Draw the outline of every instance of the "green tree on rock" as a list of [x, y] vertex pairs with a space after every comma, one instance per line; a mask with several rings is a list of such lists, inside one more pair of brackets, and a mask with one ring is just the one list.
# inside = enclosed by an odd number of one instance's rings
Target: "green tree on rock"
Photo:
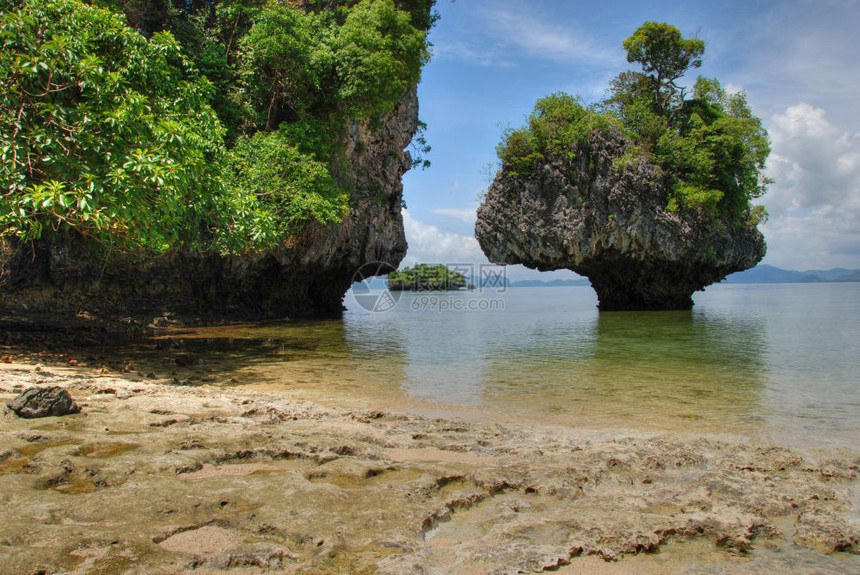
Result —
[[596, 131], [622, 131], [628, 142], [626, 153], [615, 160], [619, 170], [642, 158], [659, 168], [668, 185], [669, 193], [666, 206], [671, 211], [688, 210], [710, 220], [720, 219], [727, 223], [759, 222], [765, 215], [764, 209], [751, 203], [764, 193], [770, 181], [764, 174], [766, 160], [770, 152], [769, 138], [760, 120], [752, 114], [744, 93], [728, 94], [716, 79], [698, 78], [691, 93], [680, 81], [689, 70], [701, 66], [705, 44], [696, 38], [685, 39], [677, 28], [666, 23], [646, 22], [623, 42], [629, 62], [641, 64], [641, 71], [626, 70], [611, 82], [607, 99], [598, 105], [586, 106], [577, 98], [561, 93], [548, 96], [537, 103], [525, 127], [507, 131], [497, 149], [503, 173], [510, 177], [526, 176], [549, 158], [571, 159], [588, 151], [589, 137]]
[[655, 112], [660, 115], [666, 116], [683, 101], [684, 89], [675, 83], [691, 68], [701, 67], [705, 47], [704, 42], [698, 39], [684, 39], [678, 29], [666, 23], [646, 22], [622, 43], [627, 53], [627, 62], [641, 64], [644, 73], [631, 72], [632, 76], [627, 80], [629, 88], [650, 92]]
[[210, 105], [211, 85], [182, 54], [181, 47], [170, 33], [158, 33], [148, 39], [127, 27], [120, 15], [73, 0], [5, 2], [0, 20], [0, 235], [26, 241], [38, 238], [47, 229], [72, 229], [99, 240], [135, 244], [158, 250], [175, 243], [197, 243], [202, 222], [212, 220], [225, 194], [219, 177], [224, 155], [222, 126]]
[[416, 85], [429, 55], [426, 33], [434, 21], [431, 10], [434, 0], [358, 0], [323, 2], [286, 2], [275, 0], [221, 0], [217, 2], [185, 2], [181, 0], [0, 0], [0, 241], [21, 245], [42, 239], [80, 237], [111, 247], [104, 252], [144, 249], [153, 252], [180, 249], [237, 253], [291, 244], [308, 226], [338, 224], [350, 212], [350, 190], [360, 176], [344, 157], [344, 142], [360, 122], [376, 127]]

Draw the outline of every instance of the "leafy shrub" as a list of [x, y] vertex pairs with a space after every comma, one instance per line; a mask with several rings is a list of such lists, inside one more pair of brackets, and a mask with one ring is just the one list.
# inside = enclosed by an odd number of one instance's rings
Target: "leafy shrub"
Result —
[[361, 0], [348, 14], [334, 41], [334, 60], [337, 73], [339, 103], [346, 112], [361, 117], [374, 117], [391, 110], [410, 88], [418, 83], [421, 69], [429, 57], [424, 31], [413, 26], [410, 13], [397, 9], [393, 0]]
[[38, 238], [46, 228], [72, 228], [99, 239], [140, 244], [159, 251], [176, 242], [194, 243], [200, 224], [223, 190], [217, 174], [223, 157], [223, 130], [209, 103], [212, 85], [183, 57], [180, 46], [169, 33], [157, 33], [149, 40], [126, 27], [121, 16], [72, 0], [7, 3], [0, 19], [0, 162], [0, 236], [15, 236], [24, 241]]
[[589, 138], [596, 131], [613, 129], [617, 123], [615, 118], [599, 112], [594, 108], [584, 106], [580, 99], [560, 91], [538, 101], [525, 127], [506, 130], [501, 141], [496, 150], [508, 177], [517, 177], [530, 174], [537, 167], [551, 157], [561, 157], [573, 160], [578, 151], [587, 150]]
[[303, 153], [297, 146], [291, 143], [287, 131], [259, 132], [253, 136], [241, 138], [230, 152], [230, 185], [234, 200], [234, 213], [240, 214], [232, 223], [232, 234], [241, 237], [248, 235], [258, 244], [269, 245], [300, 232], [307, 222], [339, 223], [348, 209], [348, 194], [337, 185], [329, 171], [326, 163], [318, 161], [312, 154]]

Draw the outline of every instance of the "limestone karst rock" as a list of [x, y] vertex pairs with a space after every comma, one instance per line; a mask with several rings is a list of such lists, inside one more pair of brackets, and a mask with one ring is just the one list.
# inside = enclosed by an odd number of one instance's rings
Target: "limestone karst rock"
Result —
[[589, 278], [598, 296], [600, 310], [691, 309], [692, 294], [734, 272], [754, 267], [765, 254], [764, 238], [751, 221], [733, 221], [703, 216], [699, 211], [667, 210], [669, 185], [657, 169], [642, 158], [621, 164], [617, 162], [629, 144], [620, 133], [594, 131], [587, 143], [567, 158], [550, 157], [527, 174], [518, 174], [509, 166], [502, 166], [477, 213], [476, 236], [484, 252], [493, 263], [520, 264], [543, 271], [569, 269]]
[[84, 241], [44, 242], [16, 249], [4, 267], [8, 270], [0, 297], [0, 309], [12, 314], [39, 312], [76, 314], [81, 308], [111, 315], [142, 314], [164, 310], [221, 317], [262, 318], [340, 314], [343, 298], [361, 265], [382, 260], [396, 267], [405, 255], [407, 246], [402, 219], [402, 176], [412, 164], [407, 150], [418, 125], [418, 91], [413, 88], [397, 107], [371, 128], [368, 122], [354, 122], [343, 144], [345, 158], [356, 178], [349, 188], [353, 208], [340, 224], [310, 224], [303, 234], [275, 250], [232, 256], [175, 251], [143, 261], [114, 257], [107, 262], [105, 255]]
[[[181, 14], [171, 2], [110, 1], [104, 9], [74, 0], [58, 3], [24, 3], [34, 10], [14, 19], [14, 36], [38, 39], [17, 42], [13, 58], [43, 58], [37, 47], [54, 35], [60, 39], [104, 20], [112, 22], [108, 33], [76, 43], [69, 62], [105, 59], [117, 34], [122, 34], [122, 45], [147, 46], [146, 38], [162, 38], [171, 49], [163, 70], [145, 65], [147, 52], [136, 49], [123, 57], [143, 65], [144, 73], [117, 59], [131, 76], [106, 83], [122, 87], [124, 96], [106, 96], [90, 85], [90, 68], [70, 64], [63, 89], [45, 91], [46, 103], [26, 98], [28, 112], [2, 116], [7, 120], [26, 118], [36, 140], [54, 142], [40, 155], [46, 168], [13, 151], [16, 160], [5, 170], [0, 222], [0, 316], [54, 322], [54, 318], [115, 321], [124, 326], [176, 314], [194, 322], [338, 315], [357, 272], [367, 263], [384, 262], [395, 269], [406, 253], [402, 177], [429, 150], [419, 133], [417, 82], [429, 55], [425, 34], [436, 20], [432, 0], [340, 2], [239, 2], [186, 2]], [[127, 90], [128, 100], [148, 102], [135, 121], [114, 118]], [[104, 129], [82, 130], [95, 102], [104, 109]], [[191, 132], [201, 143], [192, 166], [181, 162]], [[67, 124], [54, 122], [52, 108], [71, 114]], [[26, 150], [29, 136], [16, 127], [17, 145]], [[41, 186], [50, 184], [55, 191], [49, 199], [41, 198]], [[75, 147], [54, 134], [81, 136]], [[188, 100], [188, 108], [173, 112], [168, 104]], [[113, 78], [111, 67], [98, 77]], [[86, 17], [71, 16], [86, 7]], [[190, 121], [206, 117], [205, 125]]]

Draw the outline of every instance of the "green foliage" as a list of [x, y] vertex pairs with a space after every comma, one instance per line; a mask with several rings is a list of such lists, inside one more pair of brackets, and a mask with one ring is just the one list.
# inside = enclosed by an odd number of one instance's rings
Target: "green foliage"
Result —
[[241, 42], [241, 70], [253, 107], [259, 114], [256, 124], [266, 130], [272, 130], [285, 120], [294, 120], [308, 114], [317, 101], [316, 94], [321, 92], [327, 80], [326, 71], [332, 67], [334, 56], [330, 47], [323, 39], [327, 36], [325, 18], [319, 14], [303, 12], [285, 5], [273, 4], [262, 10], [251, 29]]
[[702, 62], [701, 57], [704, 52], [704, 42], [697, 39], [684, 39], [678, 29], [668, 24], [650, 21], [643, 24], [629, 37], [622, 44], [627, 53], [627, 61], [641, 63], [645, 72], [666, 80], [672, 80], [677, 79], [684, 75], [690, 67], [700, 67]]
[[705, 46], [703, 41], [694, 38], [685, 40], [678, 29], [666, 23], [646, 22], [622, 43], [627, 53], [627, 61], [641, 63], [646, 80], [640, 79], [636, 82], [644, 84], [638, 88], [647, 88], [655, 111], [661, 115], [667, 115], [670, 109], [677, 104], [678, 96], [683, 101], [683, 92], [674, 82], [680, 78], [692, 67], [697, 68], [701, 66]]
[[462, 273], [449, 269], [443, 265], [417, 264], [413, 267], [389, 273], [387, 277], [389, 290], [402, 291], [432, 291], [455, 290], [466, 286], [466, 277]]
[[[241, 138], [230, 152], [230, 188], [237, 199], [234, 212], [240, 215], [233, 221], [233, 234], [242, 237], [250, 235], [255, 242], [266, 245], [291, 236], [301, 231], [306, 222], [339, 223], [348, 209], [348, 194], [337, 185], [324, 162], [317, 161], [313, 155], [304, 153], [292, 143], [286, 130], [274, 132], [259, 132], [253, 136]], [[249, 224], [249, 228], [243, 230], [240, 226]]]
[[667, 130], [660, 139], [654, 153], [654, 158], [666, 171], [674, 176], [674, 205], [684, 205], [701, 209], [713, 215], [724, 215], [730, 217], [742, 217], [748, 210], [752, 200], [763, 195], [770, 180], [762, 175], [770, 149], [768, 136], [760, 120], [752, 115], [743, 93], [727, 95], [716, 80], [700, 78], [696, 85], [693, 99], [686, 101], [677, 121], [675, 130]]
[[749, 220], [752, 225], [757, 226], [766, 222], [769, 216], [768, 212], [763, 205], [752, 205], [750, 208], [750, 213]]
[[417, 84], [421, 69], [429, 56], [425, 30], [413, 26], [410, 13], [397, 8], [392, 0], [361, 0], [347, 8], [319, 11], [306, 11], [275, 2], [266, 4], [253, 19], [253, 24], [240, 42], [238, 72], [242, 77], [252, 108], [257, 111], [256, 126], [269, 131], [285, 121], [290, 122], [308, 117], [338, 116], [342, 119], [376, 118], [392, 109], [411, 87]]
[[502, 141], [497, 147], [497, 154], [502, 163], [507, 177], [514, 178], [524, 175], [530, 175], [546, 158], [537, 149], [537, 144], [534, 137], [527, 128], [509, 129], [504, 133]]
[[700, 67], [705, 44], [698, 39], [684, 39], [677, 29], [667, 24], [647, 22], [623, 42], [630, 62], [641, 63], [642, 71], [625, 71], [610, 83], [610, 97], [600, 106], [585, 107], [580, 100], [566, 94], [554, 94], [538, 102], [525, 127], [506, 130], [497, 151], [507, 177], [527, 176], [548, 158], [572, 159], [579, 153], [588, 152], [588, 139], [594, 131], [622, 130], [629, 140], [625, 153], [614, 161], [615, 169], [622, 170], [644, 158], [660, 168], [660, 172], [672, 185], [666, 208], [673, 210], [695, 210], [705, 217], [759, 223], [767, 214], [751, 205], [752, 200], [762, 195], [770, 181], [763, 175], [770, 148], [768, 136], [760, 120], [752, 114], [744, 94], [727, 94], [716, 79], [698, 78], [691, 98], [686, 98], [687, 90], [676, 83], [690, 68]]
[[337, 93], [341, 104], [347, 112], [363, 117], [375, 117], [392, 109], [409, 88], [418, 83], [421, 68], [429, 57], [424, 31], [412, 26], [410, 14], [397, 9], [393, 0], [362, 0], [349, 13], [334, 42], [334, 62], [338, 80]]
[[29, 1], [4, 11], [0, 19], [0, 165], [0, 236], [16, 236], [24, 241], [38, 238], [46, 227], [71, 228], [100, 239], [124, 241], [159, 250], [175, 242], [196, 242], [196, 231], [221, 192], [216, 170], [223, 155], [222, 129], [209, 104], [211, 84], [184, 59], [179, 46], [169, 33], [156, 34], [149, 40], [126, 27], [118, 15], [71, 0]]
[[[341, 151], [348, 124], [364, 119], [376, 120], [395, 106], [417, 82], [428, 54], [426, 32], [434, 20], [431, 0], [343, 0], [292, 2], [272, 0], [227, 0], [192, 3], [190, 12], [180, 0], [102, 0], [93, 4], [80, 0], [0, 0], [0, 238], [13, 235], [24, 241], [37, 239], [46, 231], [62, 233], [72, 230], [104, 242], [162, 250], [183, 245], [201, 249], [246, 250], [287, 242], [310, 221], [326, 224], [341, 221], [349, 201], [341, 185], [353, 179]], [[417, 140], [418, 149], [427, 151], [426, 141]]]
[[410, 153], [410, 158], [411, 168], [429, 169], [431, 162], [427, 157], [431, 151], [431, 147], [428, 142], [426, 136], [427, 125], [423, 122], [419, 121], [415, 137], [410, 145], [411, 149]]
[[572, 160], [578, 151], [587, 148], [589, 137], [596, 131], [611, 129], [617, 123], [615, 119], [583, 104], [581, 100], [568, 94], [562, 92], [553, 94], [538, 101], [525, 127], [506, 130], [501, 141], [496, 150], [508, 177], [516, 177], [529, 174], [548, 158], [562, 156]]

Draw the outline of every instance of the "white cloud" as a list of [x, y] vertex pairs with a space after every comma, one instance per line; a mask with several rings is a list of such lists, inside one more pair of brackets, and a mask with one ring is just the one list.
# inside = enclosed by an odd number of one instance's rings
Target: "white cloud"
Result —
[[[403, 211], [404, 226], [409, 246], [407, 255], [401, 265], [401, 269], [419, 263], [468, 264], [485, 264], [489, 261], [482, 252], [478, 243], [474, 237], [443, 231], [434, 225], [423, 223], [413, 218], [408, 210]], [[553, 272], [540, 272], [528, 269], [520, 265], [506, 267], [506, 277], [512, 281], [531, 279], [547, 281], [554, 279], [567, 279], [579, 277], [566, 269]]]
[[724, 49], [743, 52], [747, 66], [734, 74], [735, 78], [746, 86], [759, 110], [781, 110], [799, 101], [804, 101], [827, 110], [836, 123], [858, 129], [856, 107], [851, 94], [856, 94], [860, 88], [859, 60], [856, 45], [857, 31], [860, 26], [860, 13], [856, 0], [785, 0], [771, 3], [753, 19], [726, 35], [723, 44]]
[[740, 85], [731, 83], [727, 83], [723, 85], [723, 89], [729, 94], [738, 94], [747, 91]]
[[617, 41], [610, 44], [598, 41], [595, 36], [576, 23], [566, 19], [563, 23], [551, 18], [552, 11], [541, 12], [519, 2], [495, 2], [465, 7], [474, 11], [473, 17], [480, 23], [467, 31], [463, 30], [458, 37], [453, 36], [434, 43], [434, 57], [455, 59], [485, 67], [510, 68], [523, 65], [523, 57], [569, 65], [574, 64], [591, 67], [616, 66], [618, 61]]
[[843, 267], [856, 268], [860, 267], [860, 228], [858, 228], [858, 214], [849, 212], [830, 206], [825, 206], [803, 216], [788, 215], [780, 218], [773, 218], [763, 227], [768, 244], [767, 262], [784, 268], [804, 270]]
[[437, 226], [423, 223], [415, 219], [409, 214], [408, 210], [403, 211], [404, 226], [409, 247], [407, 254], [402, 266], [408, 266], [417, 263], [486, 263], [487, 261], [474, 237], [440, 230]]
[[484, 47], [472, 47], [465, 43], [461, 42], [447, 42], [442, 46], [437, 45], [433, 47], [433, 58], [448, 58], [458, 60], [482, 67], [513, 68], [515, 65], [513, 61], [502, 54], [498, 51]]
[[516, 8], [505, 8], [489, 10], [485, 13], [485, 20], [490, 30], [502, 41], [533, 57], [565, 63], [576, 61], [585, 61], [592, 65], [602, 63], [612, 65], [617, 65], [617, 51], [608, 49], [586, 32], [571, 22], [560, 23], [541, 19], [537, 12], [521, 6]]
[[860, 267], [860, 136], [850, 133], [831, 122], [823, 109], [800, 103], [771, 118], [769, 127], [773, 151], [769, 163], [769, 175], [776, 181], [762, 200], [772, 217], [763, 228], [768, 242], [768, 262], [778, 266], [802, 269], [839, 266]]
[[432, 209], [431, 212], [438, 215], [450, 217], [465, 223], [474, 225], [477, 216], [476, 211], [478, 206], [476, 205], [464, 208], [442, 208]]

